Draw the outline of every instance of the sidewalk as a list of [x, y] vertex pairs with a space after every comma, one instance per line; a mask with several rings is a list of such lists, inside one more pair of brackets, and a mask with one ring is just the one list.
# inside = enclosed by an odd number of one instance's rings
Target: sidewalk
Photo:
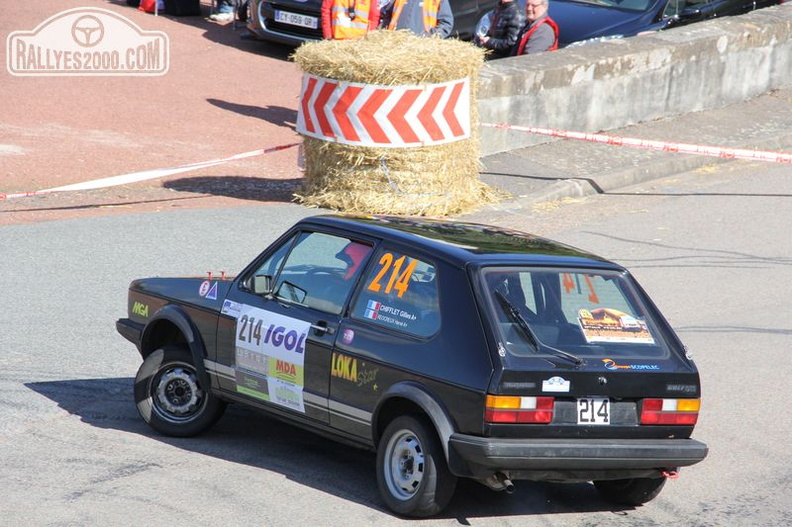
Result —
[[[718, 157], [657, 151], [646, 149], [595, 143], [571, 139], [551, 139], [547, 143], [485, 157], [481, 178], [487, 184], [505, 190], [513, 197], [464, 218], [474, 221], [483, 216], [490, 221], [504, 214], [527, 211], [539, 203], [600, 193], [714, 164], [729, 161]], [[608, 135], [678, 143], [792, 153], [792, 85], [749, 101], [718, 110], [692, 113], [602, 133]], [[531, 123], [509, 123], [527, 126]], [[522, 133], [512, 131], [502, 133]]]

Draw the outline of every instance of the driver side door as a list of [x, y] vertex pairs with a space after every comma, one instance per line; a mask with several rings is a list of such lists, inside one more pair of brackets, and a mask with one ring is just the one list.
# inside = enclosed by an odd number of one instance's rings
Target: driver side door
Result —
[[[299, 231], [284, 241], [241, 277], [226, 299], [218, 326], [216, 368], [222, 390], [253, 405], [291, 414], [297, 418], [328, 423], [329, 374], [332, 349], [343, 311], [372, 245], [335, 234], [312, 231]], [[352, 272], [343, 252], [351, 244], [363, 248], [363, 258]]]

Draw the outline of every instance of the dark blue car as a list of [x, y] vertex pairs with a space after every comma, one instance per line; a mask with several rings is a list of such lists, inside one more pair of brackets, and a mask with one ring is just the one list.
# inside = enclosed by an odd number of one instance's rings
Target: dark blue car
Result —
[[459, 478], [470, 478], [495, 491], [512, 492], [516, 480], [591, 482], [605, 499], [631, 506], [651, 501], [678, 469], [699, 463], [707, 454], [707, 445], [690, 438], [699, 415], [701, 387], [697, 368], [678, 337], [640, 286], [623, 267], [586, 252], [536, 236], [492, 226], [397, 217], [316, 216], [297, 223], [236, 276], [138, 279], [129, 286], [127, 316], [117, 321], [117, 330], [136, 346], [143, 360], [135, 380], [134, 395], [141, 418], [159, 433], [180, 437], [196, 435], [212, 427], [229, 403], [253, 409], [349, 445], [377, 451], [376, 477], [384, 503], [398, 515], [427, 516], [440, 512], [450, 501]]
[[[559, 26], [559, 46], [564, 47], [576, 43], [582, 43], [596, 39], [607, 39], [634, 36], [641, 33], [666, 29], [718, 17], [737, 15], [749, 12], [753, 10], [783, 3], [785, 0], [703, 0], [699, 1], [677, 0], [549, 0], [549, 15]], [[484, 15], [477, 25], [476, 34], [481, 35], [485, 34], [489, 26], [491, 12]], [[525, 0], [517, 0], [524, 6]]]
[[587, 1], [551, 0], [550, 16], [560, 24], [560, 45], [564, 46], [593, 38], [634, 36], [642, 32], [660, 30], [718, 17], [738, 15], [760, 8], [778, 4], [779, 0], [709, 0], [697, 1], [675, 0], [593, 0]]

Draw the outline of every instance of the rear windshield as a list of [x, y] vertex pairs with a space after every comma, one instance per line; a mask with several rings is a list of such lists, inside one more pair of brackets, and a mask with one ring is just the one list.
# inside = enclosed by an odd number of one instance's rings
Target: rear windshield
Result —
[[481, 270], [481, 274], [486, 292], [486, 302], [496, 324], [499, 342], [505, 352], [513, 356], [561, 356], [560, 351], [588, 360], [596, 359], [615, 361], [620, 358], [643, 359], [662, 359], [668, 356], [668, 347], [655, 323], [647, 313], [635, 289], [625, 275], [617, 272], [584, 270], [513, 267], [490, 267]]

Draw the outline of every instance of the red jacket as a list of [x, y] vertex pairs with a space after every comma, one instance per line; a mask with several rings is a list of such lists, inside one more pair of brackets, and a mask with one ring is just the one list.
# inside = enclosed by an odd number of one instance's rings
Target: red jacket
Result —
[[555, 38], [553, 43], [547, 51], [558, 50], [558, 41], [559, 29], [557, 24], [548, 16], [545, 16], [537, 21], [538, 23], [524, 32], [518, 44], [517, 48], [516, 55], [523, 55], [525, 47], [530, 38], [535, 31], [544, 24], [548, 24], [553, 30]]

